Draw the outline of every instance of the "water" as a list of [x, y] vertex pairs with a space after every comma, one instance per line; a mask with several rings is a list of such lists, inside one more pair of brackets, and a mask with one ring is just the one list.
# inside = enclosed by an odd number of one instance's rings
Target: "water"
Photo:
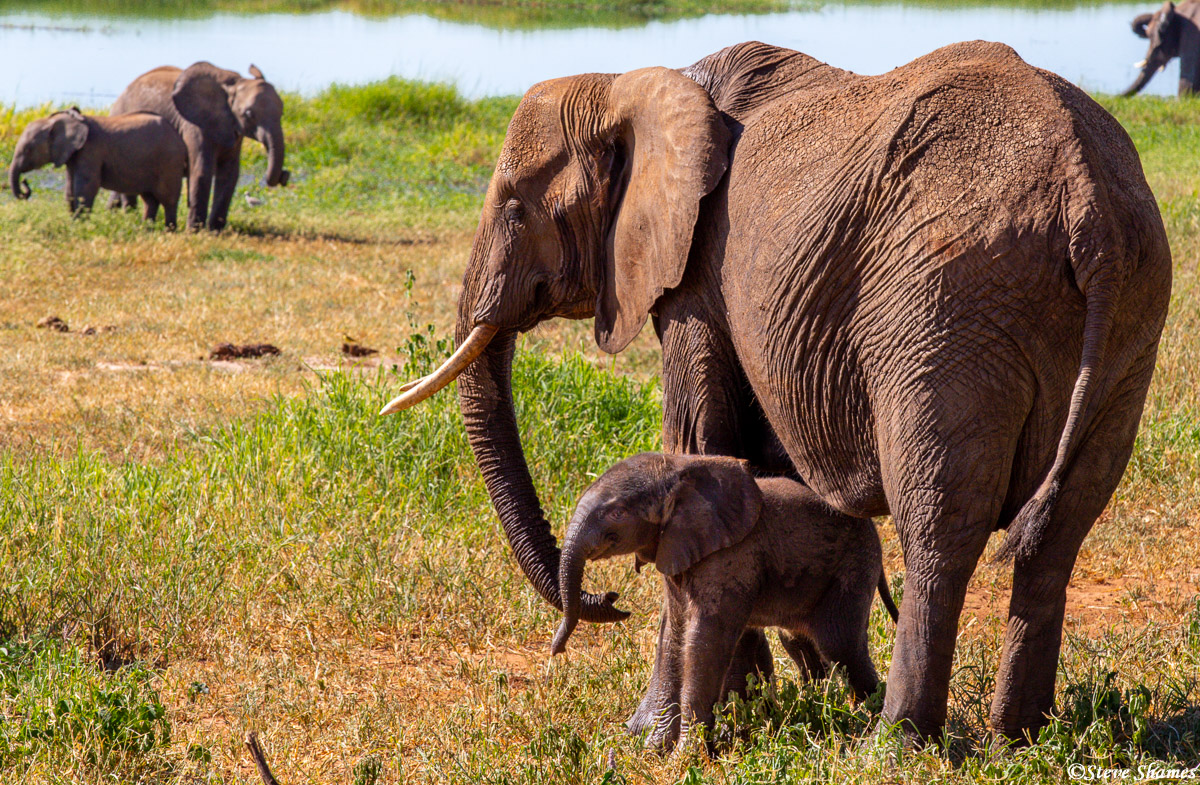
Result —
[[[255, 62], [279, 88], [311, 94], [331, 83], [364, 83], [391, 75], [454, 82], [467, 96], [518, 94], [540, 79], [590, 71], [617, 72], [650, 65], [684, 66], [729, 44], [754, 39], [796, 49], [843, 68], [866, 74], [881, 73], [947, 43], [978, 38], [1008, 43], [1031, 63], [1055, 72], [1091, 91], [1120, 92], [1132, 81], [1147, 44], [1129, 31], [1131, 17], [1156, 6], [1151, 2], [1040, 10], [989, 6], [931, 8], [899, 5], [830, 5], [816, 10], [745, 16], [714, 15], [623, 29], [582, 28], [513, 31], [439, 20], [417, 14], [376, 19], [339, 11], [315, 14], [219, 15], [198, 19], [135, 19], [0, 12], [0, 104], [35, 105], [48, 101], [103, 107], [110, 103], [134, 76], [162, 64], [186, 65], [202, 58], [242, 72]], [[1148, 86], [1146, 93], [1174, 94], [1178, 77], [1178, 60]]]

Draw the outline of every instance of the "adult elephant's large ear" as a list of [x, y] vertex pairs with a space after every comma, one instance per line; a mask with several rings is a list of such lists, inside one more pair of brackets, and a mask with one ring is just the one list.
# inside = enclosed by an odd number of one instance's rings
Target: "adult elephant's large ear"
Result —
[[671, 69], [656, 67], [627, 72], [612, 81], [607, 118], [618, 153], [614, 159], [613, 182], [618, 203], [606, 245], [603, 275], [596, 307], [595, 336], [600, 348], [609, 353], [619, 352], [639, 333], [653, 304], [665, 290], [678, 285], [685, 269], [701, 199], [716, 187], [727, 167], [730, 134], [707, 92], [692, 80]]
[[240, 77], [234, 72], [218, 68], [207, 62], [198, 62], [183, 71], [175, 82], [172, 96], [175, 107], [184, 118], [203, 129], [207, 137], [219, 147], [229, 147], [236, 143], [241, 134], [240, 126], [230, 106], [230, 93]]

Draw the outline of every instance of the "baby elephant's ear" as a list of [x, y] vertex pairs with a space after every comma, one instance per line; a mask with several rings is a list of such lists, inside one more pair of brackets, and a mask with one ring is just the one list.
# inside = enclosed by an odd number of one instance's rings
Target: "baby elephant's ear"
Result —
[[722, 457], [688, 457], [680, 459], [682, 463], [675, 482], [669, 491], [664, 507], [663, 521], [655, 561], [657, 568], [666, 575], [675, 575], [689, 568], [701, 559], [742, 540], [757, 523], [761, 511], [762, 497], [760, 489], [743, 461]]
[[56, 115], [56, 121], [51, 128], [50, 141], [50, 148], [52, 163], [56, 166], [63, 166], [78, 151], [83, 147], [87, 140], [89, 131], [83, 116], [75, 109]]

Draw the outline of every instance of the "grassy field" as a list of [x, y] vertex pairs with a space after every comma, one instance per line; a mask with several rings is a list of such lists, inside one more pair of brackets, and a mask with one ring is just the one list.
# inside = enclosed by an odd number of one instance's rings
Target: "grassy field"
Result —
[[709, 13], [762, 13], [783, 11], [801, 4], [812, 6], [807, 0], [637, 0], [37, 0], [0, 0], [0, 11], [35, 11], [40, 14], [60, 14], [172, 18], [209, 16], [216, 13], [306, 13], [341, 10], [368, 16], [385, 16], [407, 13], [419, 13], [450, 21], [473, 23], [501, 29], [596, 26], [615, 28], [698, 16]]
[[[0, 200], [0, 649], [0, 768], [13, 782], [257, 782], [242, 737], [253, 729], [282, 783], [801, 782], [1058, 782], [1077, 764], [1112, 767], [1200, 765], [1200, 427], [1197, 259], [1200, 254], [1200, 101], [1103, 99], [1134, 137], [1166, 220], [1177, 265], [1172, 310], [1135, 455], [1116, 498], [1085, 545], [1070, 595], [1056, 718], [1032, 749], [1003, 751], [984, 732], [1009, 584], [1003, 568], [980, 566], [963, 616], [946, 751], [904, 751], [872, 733], [878, 701], [854, 708], [839, 681], [797, 686], [783, 658], [777, 688], [730, 711], [745, 733], [717, 730], [729, 742], [715, 759], [659, 759], [622, 731], [649, 674], [657, 618], [657, 582], [620, 564], [597, 565], [588, 580], [620, 591], [632, 618], [617, 626], [580, 628], [569, 655], [550, 661], [546, 651], [558, 618], [519, 577], [474, 467], [451, 393], [389, 420], [374, 414], [401, 381], [426, 372], [443, 354], [478, 204], [515, 100], [464, 101], [449, 88], [393, 81], [287, 101], [291, 188], [267, 191], [251, 182], [266, 167], [260, 147], [247, 144], [244, 191], [267, 201], [252, 208], [238, 194], [225, 235], [165, 234], [121, 213], [69, 219], [55, 171], [32, 177], [33, 201]], [[552, 521], [560, 526], [590, 474], [659, 441], [658, 347], [647, 335], [616, 360], [598, 354], [586, 323], [555, 323], [522, 341], [514, 386], [534, 476]], [[260, 361], [210, 361], [209, 349], [225, 342], [272, 342], [282, 354]], [[0, 158], [7, 161], [20, 127], [39, 112], [0, 111]], [[871, 632], [877, 666], [886, 672], [894, 628], [877, 608]], [[903, 579], [894, 531], [880, 527], [893, 584]], [[348, 337], [380, 354], [352, 360], [340, 352]], [[68, 323], [67, 333], [35, 326], [51, 314]]]

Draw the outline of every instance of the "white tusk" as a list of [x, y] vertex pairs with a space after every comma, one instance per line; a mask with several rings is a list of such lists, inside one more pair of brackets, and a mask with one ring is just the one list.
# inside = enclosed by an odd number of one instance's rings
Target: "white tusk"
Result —
[[380, 415], [388, 415], [410, 407], [432, 396], [460, 375], [486, 348], [498, 328], [490, 325], [480, 324], [475, 326], [466, 339], [446, 361], [435, 371], [429, 375], [403, 385], [401, 394], [392, 400], [380, 411]]
[[1134, 67], [1139, 69], [1144, 68], [1148, 61], [1144, 59], [1140, 61], [1133, 64]]

